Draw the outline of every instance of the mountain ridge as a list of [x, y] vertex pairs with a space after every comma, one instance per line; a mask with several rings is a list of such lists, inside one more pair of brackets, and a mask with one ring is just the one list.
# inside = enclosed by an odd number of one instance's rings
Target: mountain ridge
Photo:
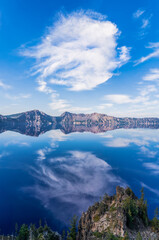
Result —
[[0, 132], [9, 131], [13, 131], [32, 136], [38, 136], [48, 131], [56, 129], [60, 129], [63, 133], [68, 134], [74, 132], [88, 132], [97, 133], [109, 131], [111, 130], [125, 128], [123, 129], [138, 128], [144, 128], [159, 129], [159, 118], [135, 118], [123, 117], [125, 118], [109, 116], [105, 114], [96, 113], [86, 114], [80, 114], [65, 112], [59, 116], [51, 116], [41, 111], [37, 110], [32, 110], [30, 111], [4, 116], [0, 115]]
[[127, 119], [125, 118], [134, 119], [159, 119], [159, 117], [117, 117], [110, 115], [108, 115], [104, 113], [92, 112], [94, 113], [74, 113], [66, 111], [62, 113], [62, 114], [58, 116], [54, 116], [47, 114], [44, 112], [37, 109], [32, 109], [34, 110], [29, 110], [24, 112], [16, 113], [17, 114], [4, 115], [0, 114], [0, 117], [5, 117], [10, 118], [17, 115], [27, 114], [31, 113], [35, 112], [33, 113], [38, 113], [44, 115], [46, 115], [52, 117], [58, 117], [56, 118], [62, 117], [67, 115], [82, 116], [101, 116], [110, 117], [122, 119]]

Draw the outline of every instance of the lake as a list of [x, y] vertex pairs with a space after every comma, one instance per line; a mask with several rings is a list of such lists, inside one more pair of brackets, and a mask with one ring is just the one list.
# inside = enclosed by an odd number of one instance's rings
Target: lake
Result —
[[58, 129], [49, 131], [38, 137], [32, 137], [9, 131], [0, 134], [0, 224], [1, 232], [6, 233], [12, 233], [16, 222], [19, 225], [23, 223], [34, 223], [38, 224], [40, 218], [43, 222], [47, 222], [54, 230], [60, 232], [69, 225], [69, 221], [74, 214], [81, 216], [82, 212], [87, 210], [88, 207], [98, 200], [106, 193], [110, 194], [114, 194], [117, 185], [124, 186], [130, 186], [138, 197], [140, 195], [140, 191], [143, 186], [145, 190], [145, 197], [148, 201], [148, 206], [149, 218], [153, 217], [155, 209], [159, 204], [159, 130], [153, 129], [119, 129], [97, 134], [91, 133], [75, 133], [65, 134]]

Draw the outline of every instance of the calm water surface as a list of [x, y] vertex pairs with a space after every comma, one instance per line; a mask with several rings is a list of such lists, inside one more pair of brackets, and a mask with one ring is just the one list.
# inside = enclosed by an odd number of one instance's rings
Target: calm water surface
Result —
[[60, 130], [54, 130], [38, 137], [31, 137], [12, 132], [7, 132], [0, 134], [0, 231], [6, 233], [14, 231], [15, 222], [19, 224], [26, 223], [38, 223], [40, 219], [47, 222], [54, 230], [60, 231], [68, 226], [70, 218], [75, 214], [79, 216], [93, 203], [106, 193], [110, 194], [114, 194], [117, 185], [125, 186], [129, 185], [133, 189], [137, 196], [140, 196], [140, 189], [144, 185], [146, 198], [149, 204], [149, 216], [152, 217], [155, 209], [159, 204], [159, 130], [141, 129], [115, 130], [100, 134], [86, 133], [72, 133], [68, 135], [63, 134]]

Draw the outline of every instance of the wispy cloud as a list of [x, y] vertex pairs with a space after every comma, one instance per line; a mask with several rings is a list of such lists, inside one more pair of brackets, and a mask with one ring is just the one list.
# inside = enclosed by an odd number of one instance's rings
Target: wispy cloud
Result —
[[149, 186], [144, 183], [141, 183], [142, 187], [146, 188], [151, 192], [157, 195], [158, 197], [159, 195], [159, 190], [157, 189], [155, 189]]
[[144, 81], [159, 81], [159, 68], [152, 68], [154, 69], [150, 69], [150, 73], [146, 74], [143, 78]]
[[144, 19], [146, 18], [142, 19], [142, 23], [141, 28], [144, 29], [150, 24], [150, 19]]
[[2, 88], [6, 90], [11, 88], [11, 86], [6, 84], [1, 80], [0, 81], [0, 88]]
[[151, 14], [150, 16], [145, 10], [139, 9], [137, 11], [133, 13], [133, 17], [137, 20], [139, 21], [140, 25], [139, 25], [140, 27], [139, 36], [142, 37], [147, 33], [146, 31], [149, 26], [150, 28], [151, 19], [153, 15]]
[[[73, 91], [90, 90], [105, 82], [113, 76], [113, 71], [127, 62], [130, 58], [129, 51], [131, 50], [125, 46], [119, 47], [117, 49], [117, 39], [120, 34], [119, 30], [115, 24], [107, 20], [105, 16], [92, 12], [76, 12], [66, 16], [61, 15], [58, 21], [53, 26], [49, 28], [48, 32], [42, 39], [38, 45], [28, 48], [23, 49], [20, 54], [37, 60], [34, 73], [38, 75], [37, 80], [39, 84], [39, 91], [51, 92], [51, 88], [46, 85], [53, 84], [67, 86], [68, 89]], [[62, 101], [61, 104], [65, 104]]]
[[144, 146], [142, 146], [141, 149], [140, 149], [142, 154], [144, 154], [149, 158], [155, 158], [155, 157], [157, 153], [157, 151], [153, 151], [148, 148]]
[[7, 93], [5, 96], [7, 98], [11, 100], [16, 100], [23, 99], [27, 99], [31, 97], [31, 95], [29, 94], [24, 94], [12, 95]]
[[110, 95], [105, 95], [104, 99], [107, 101], [110, 101], [111, 103], [120, 104], [135, 103], [145, 102], [147, 99], [148, 101], [147, 97], [143, 96], [140, 96], [133, 98], [128, 95], [120, 94], [112, 94]]
[[142, 164], [148, 169], [151, 170], [152, 173], [155, 174], [159, 175], [159, 164], [154, 163], [150, 162]]
[[85, 107], [77, 107], [79, 106], [73, 107], [71, 104], [68, 100], [61, 98], [60, 99], [60, 95], [55, 91], [53, 93], [52, 91], [51, 98], [51, 103], [49, 104], [50, 108], [54, 111], [58, 111], [56, 112], [61, 113], [67, 110], [68, 111], [73, 112], [81, 112], [79, 113], [83, 112], [87, 112], [91, 110], [91, 108]]
[[144, 14], [145, 10], [139, 9], [137, 11], [133, 13], [133, 17], [135, 18], [139, 18], [140, 17]]
[[[135, 95], [127, 94], [110, 94], [106, 95], [102, 98], [102, 102], [97, 108], [103, 111], [107, 109], [109, 115], [122, 116], [132, 116], [146, 117], [151, 116], [152, 118], [152, 113], [155, 117], [158, 111], [157, 107], [159, 103], [159, 95], [158, 93], [159, 89], [159, 85], [157, 81], [157, 70], [154, 70], [153, 73], [155, 72], [155, 76], [145, 76], [143, 77], [144, 81], [140, 82], [136, 88], [136, 92]], [[121, 110], [123, 107], [123, 112], [119, 112], [119, 105], [121, 105], [120, 108]], [[154, 81], [150, 84], [151, 83], [147, 81], [154, 78]], [[125, 110], [125, 106], [126, 108], [126, 113]]]
[[152, 49], [152, 52], [146, 56], [142, 57], [138, 60], [137, 60], [135, 65], [137, 65], [146, 61], [152, 58], [154, 58], [159, 57], [159, 42], [155, 42], [157, 43], [150, 43], [146, 48]]

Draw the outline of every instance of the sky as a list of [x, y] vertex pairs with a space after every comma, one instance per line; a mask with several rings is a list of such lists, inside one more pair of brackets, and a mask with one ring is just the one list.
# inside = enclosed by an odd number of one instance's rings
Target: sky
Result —
[[158, 25], [159, 21], [159, 0], [136, 0], [132, 1], [122, 0], [79, 0], [61, 0], [57, 1], [49, 0], [0, 0], [0, 114], [5, 115], [37, 109], [51, 115], [59, 115], [66, 111], [78, 113], [88, 113], [97, 112], [115, 116], [146, 117], [159, 117], [159, 29]]

